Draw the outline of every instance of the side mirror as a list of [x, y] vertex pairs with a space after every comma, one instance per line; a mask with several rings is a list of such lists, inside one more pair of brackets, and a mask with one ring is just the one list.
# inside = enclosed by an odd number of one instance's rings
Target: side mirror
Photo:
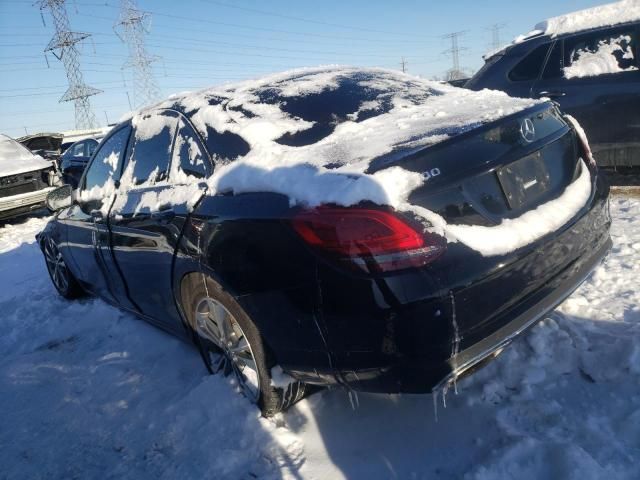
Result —
[[64, 185], [53, 190], [48, 194], [46, 198], [45, 203], [48, 209], [53, 212], [63, 209], [72, 205], [72, 195], [73, 191], [71, 185]]

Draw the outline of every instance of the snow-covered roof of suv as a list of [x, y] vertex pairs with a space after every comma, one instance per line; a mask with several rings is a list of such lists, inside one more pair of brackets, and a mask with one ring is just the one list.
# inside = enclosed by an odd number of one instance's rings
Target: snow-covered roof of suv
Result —
[[640, 20], [640, 0], [624, 0], [617, 2], [603, 5], [551, 18], [539, 23], [535, 26], [535, 30], [540, 30], [546, 35], [555, 36], [578, 32], [597, 28], [611, 26]]
[[517, 37], [509, 44], [496, 50], [486, 53], [483, 58], [488, 59], [500, 53], [504, 52], [507, 48], [538, 36], [543, 35], [554, 37], [599, 28], [640, 21], [640, 0], [621, 0], [621, 1], [590, 8], [551, 18], [538, 23], [531, 32]]

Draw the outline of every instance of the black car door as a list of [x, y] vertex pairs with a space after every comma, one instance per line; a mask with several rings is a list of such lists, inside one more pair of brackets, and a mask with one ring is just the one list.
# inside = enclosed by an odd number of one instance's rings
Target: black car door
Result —
[[559, 102], [563, 110], [576, 118], [585, 130], [599, 165], [630, 165], [635, 157], [635, 162], [640, 164], [640, 85], [639, 38], [636, 25], [606, 29], [576, 35], [557, 41], [549, 56], [542, 78], [534, 85], [533, 97], [548, 96]]
[[140, 309], [142, 313], [161, 326], [177, 333], [183, 333], [182, 323], [173, 298], [172, 281], [172, 261], [186, 220], [193, 206], [206, 190], [206, 184], [200, 183], [211, 171], [210, 160], [193, 130], [180, 115], [172, 111], [159, 111], [134, 122], [135, 128], [131, 146], [127, 155], [128, 159], [110, 218], [113, 254], [128, 287], [130, 298]]
[[133, 307], [123, 294], [123, 282], [114, 267], [109, 246], [109, 229], [106, 221], [120, 173], [120, 168], [131, 130], [128, 125], [111, 133], [97, 152], [82, 179], [73, 205], [59, 217], [59, 221], [66, 225], [69, 250], [74, 266], [74, 273], [85, 288], [113, 303], [118, 303], [127, 308]]

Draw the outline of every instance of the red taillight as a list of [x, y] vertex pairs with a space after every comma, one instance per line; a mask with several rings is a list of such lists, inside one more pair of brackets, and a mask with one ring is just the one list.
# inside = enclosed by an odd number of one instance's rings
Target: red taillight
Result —
[[348, 266], [356, 267], [368, 273], [387, 272], [405, 268], [422, 266], [432, 261], [443, 253], [446, 247], [442, 238], [429, 234], [423, 235], [389, 211], [361, 208], [320, 207], [300, 212], [293, 218], [293, 227], [307, 244], [325, 255]]

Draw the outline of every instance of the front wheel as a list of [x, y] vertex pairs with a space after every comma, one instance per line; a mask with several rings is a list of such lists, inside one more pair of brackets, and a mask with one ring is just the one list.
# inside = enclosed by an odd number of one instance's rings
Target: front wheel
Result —
[[259, 406], [264, 417], [269, 417], [285, 410], [303, 397], [305, 392], [305, 384], [292, 379], [288, 384], [273, 382], [271, 370], [275, 365], [275, 361], [257, 328], [237, 302], [215, 282], [208, 278], [199, 276], [194, 285], [189, 285], [187, 297], [189, 320], [196, 334], [196, 341], [208, 370], [213, 374], [234, 375], [243, 394], [249, 401]]
[[73, 275], [69, 270], [60, 251], [55, 243], [51, 238], [45, 237], [42, 242], [41, 246], [45, 259], [47, 269], [54, 286], [61, 296], [67, 299], [73, 299], [82, 295], [83, 291], [79, 284]]

